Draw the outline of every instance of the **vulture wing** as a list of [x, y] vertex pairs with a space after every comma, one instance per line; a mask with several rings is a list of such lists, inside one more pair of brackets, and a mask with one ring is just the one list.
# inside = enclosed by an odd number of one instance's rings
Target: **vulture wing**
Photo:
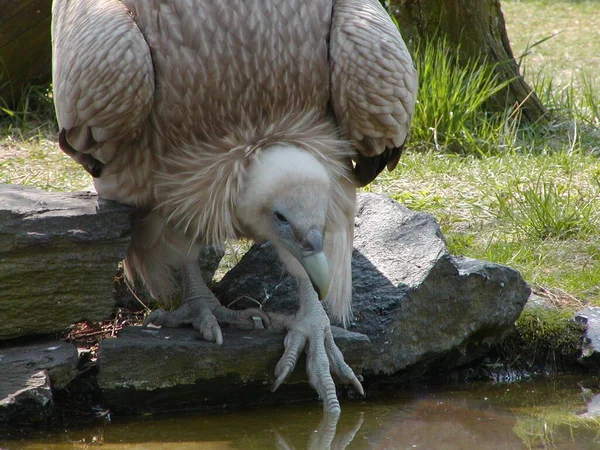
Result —
[[354, 170], [357, 180], [361, 186], [368, 184], [386, 167], [391, 170], [396, 166], [408, 133], [416, 99], [417, 75], [412, 63], [411, 57], [397, 28], [378, 0], [336, 0], [334, 3], [330, 45], [331, 101], [335, 115], [344, 135], [354, 142], [358, 151]]
[[129, 12], [119, 0], [54, 0], [52, 20], [54, 99], [60, 129], [59, 142], [62, 149], [80, 163], [94, 176], [99, 176], [103, 161], [98, 161], [102, 144], [110, 140], [134, 139], [151, 110], [154, 88], [154, 76], [150, 50], [141, 32]]

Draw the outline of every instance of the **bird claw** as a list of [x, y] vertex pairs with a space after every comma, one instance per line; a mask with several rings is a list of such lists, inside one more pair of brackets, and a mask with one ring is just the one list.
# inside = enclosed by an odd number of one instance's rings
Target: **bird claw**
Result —
[[360, 394], [364, 395], [363, 387], [351, 368], [344, 360], [342, 353], [334, 342], [330, 324], [325, 314], [317, 316], [311, 315], [295, 320], [286, 319], [289, 330], [284, 342], [284, 353], [277, 365], [275, 371], [276, 378], [271, 391], [275, 391], [292, 372], [298, 360], [300, 353], [305, 349], [307, 357], [307, 371], [310, 383], [322, 399], [324, 412], [339, 413], [341, 409], [337, 397], [335, 385], [331, 374], [336, 375], [342, 383], [352, 385]]
[[192, 324], [195, 329], [202, 333], [204, 339], [209, 342], [214, 342], [218, 345], [222, 345], [223, 341], [222, 331], [218, 322], [215, 316], [208, 310], [198, 316], [196, 319], [192, 320]]
[[261, 321], [264, 328], [269, 328], [271, 322], [269, 316], [262, 310], [254, 308], [250, 308], [242, 310], [232, 310], [224, 306], [219, 306], [213, 309], [213, 312], [219, 323], [226, 323], [234, 326], [239, 329], [248, 330], [254, 329], [256, 325], [253, 318], [258, 317]]
[[143, 328], [147, 328], [148, 324], [161, 325], [163, 318], [163, 317], [166, 312], [163, 308], [158, 308], [147, 315], [143, 322], [142, 327]]
[[295, 366], [300, 354], [304, 349], [307, 339], [305, 335], [296, 331], [290, 330], [286, 336], [284, 343], [285, 350], [283, 355], [276, 365], [275, 371], [276, 379], [271, 389], [272, 392], [276, 391], [285, 380], [292, 372]]
[[169, 311], [159, 308], [151, 312], [144, 321], [142, 327], [145, 328], [150, 324], [158, 325], [162, 327], [175, 328], [190, 324], [201, 333], [205, 340], [219, 345], [223, 344], [223, 336], [220, 324], [229, 324], [241, 329], [249, 330], [255, 328], [253, 317], [258, 317], [267, 329], [270, 325], [270, 318], [262, 311], [257, 309], [237, 310], [231, 310], [221, 305], [209, 306], [198, 299], [189, 299], [174, 311]]

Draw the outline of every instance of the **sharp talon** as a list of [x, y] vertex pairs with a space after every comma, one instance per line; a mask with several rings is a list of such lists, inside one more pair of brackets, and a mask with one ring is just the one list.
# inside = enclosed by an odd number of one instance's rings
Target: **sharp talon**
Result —
[[214, 328], [213, 326], [213, 330], [215, 337], [215, 343], [218, 345], [222, 345], [223, 343], [223, 338], [221, 329], [219, 325], [217, 324]]
[[282, 372], [273, 384], [272, 389], [271, 387], [271, 392], [275, 392], [281, 385], [289, 375], [291, 372], [292, 368], [289, 366], [285, 366]]
[[359, 394], [364, 395], [364, 390], [359, 380], [352, 369], [345, 361], [342, 353], [334, 341], [329, 320], [321, 304], [316, 302], [312, 304], [316, 308], [303, 314], [297, 314], [288, 318], [277, 315], [271, 315], [272, 325], [274, 329], [282, 325], [286, 326], [288, 332], [284, 341], [284, 353], [277, 365], [275, 371], [276, 379], [272, 390], [277, 389], [293, 369], [301, 352], [306, 351], [306, 368], [310, 385], [316, 390], [323, 403], [323, 409], [326, 413], [339, 414], [341, 409], [333, 376], [337, 377], [342, 383], [353, 386]]
[[333, 366], [335, 372], [343, 383], [346, 384], [352, 385], [356, 391], [360, 394], [364, 396], [364, 390], [360, 381], [349, 366], [342, 360], [336, 362], [342, 366], [340, 367]]
[[160, 325], [160, 320], [163, 316], [164, 314], [164, 310], [160, 309], [158, 309], [153, 311], [149, 314], [148, 315], [143, 322], [142, 327], [142, 328], [146, 328], [150, 324], [155, 324]]
[[267, 314], [263, 313], [264, 314], [259, 317], [262, 322], [263, 326], [265, 329], [269, 329], [271, 326], [271, 322], [269, 317]]
[[260, 319], [264, 328], [267, 329], [270, 327], [270, 319], [268, 315], [261, 310], [252, 310], [250, 313], [250, 319], [251, 317], [253, 321], [255, 317], [256, 317]]
[[350, 381], [355, 390], [362, 396], [364, 396], [364, 389], [360, 381], [352, 371], [353, 376]]
[[364, 396], [365, 395], [363, 386], [362, 385], [360, 382], [361, 381], [355, 380], [357, 381], [353, 382], [353, 385], [357, 392], [362, 396]]
[[218, 323], [214, 317], [208, 317], [198, 324], [197, 323], [193, 323], [194, 328], [201, 332], [203, 339], [209, 342], [213, 342], [219, 345], [221, 345], [223, 341], [222, 332], [220, 327]]
[[253, 316], [252, 319], [254, 323], [254, 329], [260, 329], [265, 327], [260, 319], [260, 318]]

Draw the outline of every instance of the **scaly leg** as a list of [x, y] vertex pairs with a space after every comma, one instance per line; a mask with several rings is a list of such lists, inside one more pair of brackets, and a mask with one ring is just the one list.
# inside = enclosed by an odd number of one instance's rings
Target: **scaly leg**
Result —
[[144, 320], [143, 328], [150, 323], [166, 327], [180, 327], [186, 324], [190, 324], [202, 334], [205, 340], [222, 344], [223, 340], [220, 324], [230, 324], [242, 329], [251, 329], [255, 327], [253, 317], [258, 317], [262, 320], [265, 327], [269, 326], [270, 320], [266, 313], [258, 309], [232, 310], [222, 306], [218, 300], [208, 288], [203, 280], [199, 265], [195, 262], [184, 264], [181, 272], [183, 288], [181, 306], [175, 310], [168, 312], [161, 308], [154, 311]]
[[364, 391], [360, 382], [352, 370], [344, 360], [342, 353], [335, 343], [332, 335], [330, 321], [308, 278], [298, 278], [299, 308], [295, 316], [286, 316], [278, 314], [270, 314], [273, 328], [288, 330], [284, 343], [285, 350], [275, 369], [276, 380], [273, 386], [272, 391], [277, 389], [293, 370], [301, 352], [305, 349], [307, 357], [307, 371], [310, 383], [322, 399], [325, 412], [340, 412], [340, 406], [337, 398], [335, 385], [331, 373], [335, 374], [343, 383], [352, 385], [363, 396]]

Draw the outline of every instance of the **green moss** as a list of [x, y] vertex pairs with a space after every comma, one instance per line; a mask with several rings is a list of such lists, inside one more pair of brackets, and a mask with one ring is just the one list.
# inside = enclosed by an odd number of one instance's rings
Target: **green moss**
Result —
[[515, 324], [515, 328], [505, 340], [501, 349], [501, 356], [521, 367], [528, 368], [544, 368], [554, 370], [564, 368], [575, 363], [580, 354], [581, 344], [585, 327], [573, 319], [572, 312], [568, 310], [548, 309], [541, 307], [526, 308]]

